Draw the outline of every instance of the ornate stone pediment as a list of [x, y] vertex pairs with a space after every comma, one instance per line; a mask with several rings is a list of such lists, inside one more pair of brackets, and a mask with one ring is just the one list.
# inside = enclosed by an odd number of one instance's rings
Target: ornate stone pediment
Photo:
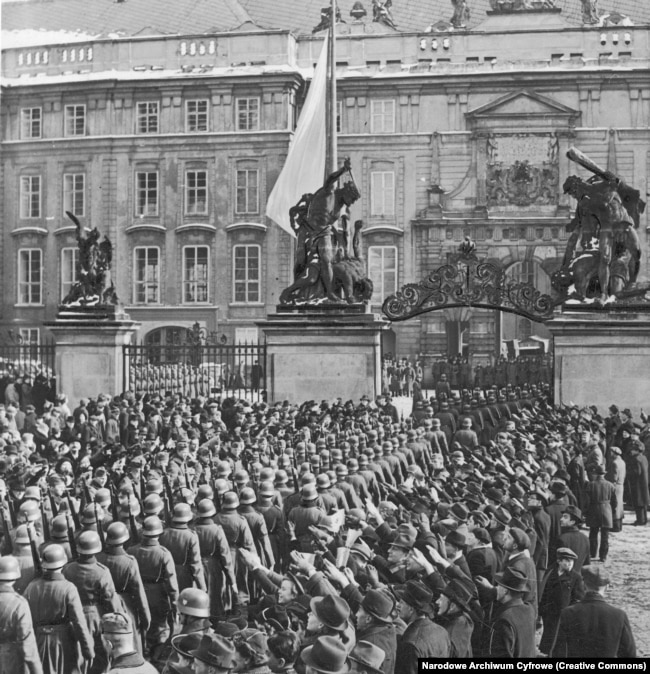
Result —
[[486, 104], [467, 112], [467, 118], [468, 126], [476, 130], [488, 129], [494, 131], [501, 129], [521, 129], [523, 119], [527, 129], [539, 128], [558, 130], [568, 130], [575, 127], [580, 116], [580, 112], [549, 97], [526, 90], [510, 93]]

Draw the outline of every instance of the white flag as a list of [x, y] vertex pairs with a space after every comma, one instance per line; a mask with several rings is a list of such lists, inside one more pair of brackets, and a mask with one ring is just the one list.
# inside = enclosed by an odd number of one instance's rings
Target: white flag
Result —
[[305, 193], [312, 193], [323, 186], [326, 156], [326, 101], [328, 46], [329, 31], [326, 36], [308, 93], [293, 137], [290, 143], [287, 158], [280, 174], [267, 201], [266, 215], [273, 220], [285, 231], [295, 237], [289, 221], [289, 211]]

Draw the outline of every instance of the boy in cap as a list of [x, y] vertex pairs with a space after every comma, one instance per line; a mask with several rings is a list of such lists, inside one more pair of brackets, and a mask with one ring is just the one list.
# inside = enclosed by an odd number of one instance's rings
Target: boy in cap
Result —
[[576, 603], [582, 599], [585, 591], [581, 575], [572, 569], [578, 554], [569, 548], [561, 547], [556, 551], [556, 566], [548, 571], [543, 581], [543, 589], [539, 605], [539, 613], [543, 621], [544, 630], [538, 649], [546, 655], [552, 652], [557, 632], [561, 612], [565, 608]]

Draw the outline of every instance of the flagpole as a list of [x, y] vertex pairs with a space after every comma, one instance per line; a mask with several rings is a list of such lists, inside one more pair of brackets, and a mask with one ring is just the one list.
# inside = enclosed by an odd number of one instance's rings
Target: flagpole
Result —
[[325, 177], [338, 169], [337, 150], [337, 127], [336, 123], [337, 111], [336, 70], [336, 0], [331, 0], [330, 19], [329, 62], [329, 71], [327, 111], [327, 157], [325, 173]]

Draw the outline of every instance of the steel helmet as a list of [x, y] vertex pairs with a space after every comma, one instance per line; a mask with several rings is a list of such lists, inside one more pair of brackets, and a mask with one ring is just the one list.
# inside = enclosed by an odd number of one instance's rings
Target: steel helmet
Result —
[[111, 494], [109, 489], [105, 488], [101, 488], [96, 491], [94, 497], [94, 501], [98, 504], [105, 508], [109, 506], [111, 502]]
[[84, 555], [94, 555], [102, 550], [101, 540], [98, 533], [94, 531], [84, 531], [80, 533], [77, 542], [77, 546], [79, 554]]
[[0, 557], [0, 581], [14, 581], [20, 579], [21, 575], [20, 567], [17, 559], [14, 556], [9, 555]]
[[172, 520], [174, 522], [182, 523], [186, 523], [192, 520], [193, 514], [190, 506], [186, 503], [177, 503], [174, 507], [173, 511]]
[[231, 491], [226, 493], [223, 498], [222, 509], [227, 510], [233, 510], [239, 507], [240, 503], [238, 495], [234, 492]]
[[255, 492], [252, 488], [245, 488], [241, 490], [239, 498], [241, 505], [248, 505], [254, 503], [257, 499]]
[[144, 521], [142, 530], [141, 532], [142, 536], [149, 537], [157, 537], [163, 533], [163, 526], [161, 520], [156, 516], [148, 516]]
[[211, 499], [214, 497], [214, 493], [212, 487], [207, 484], [199, 485], [196, 496], [196, 501], [198, 502], [204, 499]]
[[275, 489], [272, 481], [263, 481], [260, 485], [258, 492], [260, 496], [267, 497], [272, 497], [275, 493]]
[[66, 515], [58, 515], [53, 518], [50, 524], [50, 534], [52, 539], [67, 540], [68, 538], [68, 523]]
[[96, 503], [92, 503], [85, 507], [82, 514], [81, 521], [82, 524], [95, 524], [99, 520], [103, 518], [104, 514], [103, 510], [100, 505]]
[[145, 490], [146, 494], [152, 494], [150, 493], [160, 494], [163, 492], [164, 486], [162, 480], [156, 478], [152, 478], [147, 481], [145, 486]]
[[27, 525], [24, 524], [17, 527], [15, 531], [15, 544], [26, 545], [30, 543], [30, 541], [27, 529]]
[[216, 508], [212, 500], [208, 498], [204, 498], [198, 503], [197, 510], [197, 514], [199, 518], [210, 518], [216, 514]]
[[164, 508], [164, 503], [160, 496], [156, 493], [149, 493], [145, 498], [143, 502], [143, 507], [145, 516], [150, 515], [156, 515], [160, 513]]
[[19, 510], [19, 521], [24, 522], [32, 522], [38, 520], [41, 516], [39, 504], [33, 500], [29, 500], [22, 503]]
[[41, 501], [41, 492], [39, 486], [28, 486], [25, 490], [23, 499], [30, 499], [39, 502]]
[[119, 545], [127, 541], [130, 537], [129, 531], [124, 523], [120, 522], [113, 522], [108, 527], [106, 535], [106, 545], [110, 545], [114, 546]]
[[61, 545], [55, 544], [49, 544], [44, 549], [42, 553], [42, 560], [41, 565], [44, 570], [56, 570], [60, 569], [67, 564], [68, 560], [65, 550]]
[[243, 485], [249, 482], [250, 478], [248, 472], [244, 470], [236, 471], [234, 479], [236, 483], [240, 485]]
[[223, 479], [216, 479], [215, 484], [216, 494], [221, 496], [230, 490], [230, 486], [227, 480]]
[[206, 618], [210, 618], [210, 606], [209, 595], [205, 591], [195, 588], [186, 588], [180, 592], [177, 602], [177, 606], [180, 613], [191, 616]]

